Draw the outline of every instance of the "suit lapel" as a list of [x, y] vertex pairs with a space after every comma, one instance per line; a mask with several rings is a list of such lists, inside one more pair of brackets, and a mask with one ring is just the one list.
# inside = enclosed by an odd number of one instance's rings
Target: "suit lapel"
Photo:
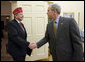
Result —
[[60, 17], [58, 25], [57, 33], [59, 33], [56, 35], [60, 34], [60, 32], [59, 34], [60, 30], [63, 26], [63, 19], [64, 18]]
[[[60, 17], [57, 30], [57, 36], [58, 38], [58, 34], [61, 34], [59, 33], [60, 31], [61, 27], [62, 28], [63, 23], [63, 19], [60, 15]], [[53, 36], [55, 37], [54, 31], [53, 27], [54, 29], [53, 24], [53, 20], [51, 24], [52, 32]]]
[[24, 29], [25, 35], [26, 33], [27, 35], [26, 30], [23, 24], [22, 25]]
[[15, 24], [16, 22], [17, 27], [19, 27], [20, 29], [19, 23], [14, 19]]
[[23, 24], [22, 25], [24, 29], [25, 32], [26, 30]]
[[[20, 31], [24, 32], [21, 28], [18, 22], [14, 19], [14, 21], [19, 29]], [[25, 29], [23, 25], [22, 23], [23, 28]]]

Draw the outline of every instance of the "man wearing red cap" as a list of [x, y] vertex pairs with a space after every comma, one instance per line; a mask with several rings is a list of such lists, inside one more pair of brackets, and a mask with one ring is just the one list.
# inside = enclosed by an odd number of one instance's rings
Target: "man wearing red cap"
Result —
[[23, 13], [22, 9], [23, 8], [19, 7], [17, 8], [13, 11], [14, 17], [14, 19], [8, 23], [7, 27], [9, 28], [7, 28], [8, 32], [8, 43], [6, 47], [7, 47], [7, 52], [12, 56], [14, 61], [25, 61], [26, 52], [30, 57], [32, 51], [29, 47], [30, 44], [31, 43], [26, 40], [27, 35], [24, 25], [20, 22], [22, 21], [24, 16]]

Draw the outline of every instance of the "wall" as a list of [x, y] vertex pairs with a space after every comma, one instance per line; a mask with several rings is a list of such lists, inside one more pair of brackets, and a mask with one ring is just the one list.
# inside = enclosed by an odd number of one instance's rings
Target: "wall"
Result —
[[10, 16], [10, 21], [11, 19], [11, 12], [12, 14], [11, 9], [11, 3], [8, 1], [1, 1], [1, 16]]
[[6, 1], [1, 1], [1, 15], [10, 15], [11, 11], [11, 3]]

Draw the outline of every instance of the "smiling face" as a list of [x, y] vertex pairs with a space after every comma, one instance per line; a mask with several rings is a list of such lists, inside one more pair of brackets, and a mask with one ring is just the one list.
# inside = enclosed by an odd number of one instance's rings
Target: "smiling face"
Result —
[[24, 17], [23, 13], [21, 11], [19, 14], [18, 12], [15, 16], [16, 19], [20, 21], [22, 21]]
[[52, 11], [51, 9], [51, 5], [50, 7], [49, 5], [47, 14], [49, 19], [51, 19], [55, 20], [56, 19], [58, 15], [57, 11]]

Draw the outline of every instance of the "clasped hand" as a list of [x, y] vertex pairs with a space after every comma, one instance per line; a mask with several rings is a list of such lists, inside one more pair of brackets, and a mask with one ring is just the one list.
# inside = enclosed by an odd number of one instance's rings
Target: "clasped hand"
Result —
[[31, 49], [33, 49], [37, 48], [37, 44], [33, 42], [31, 43], [30, 43], [28, 47]]

